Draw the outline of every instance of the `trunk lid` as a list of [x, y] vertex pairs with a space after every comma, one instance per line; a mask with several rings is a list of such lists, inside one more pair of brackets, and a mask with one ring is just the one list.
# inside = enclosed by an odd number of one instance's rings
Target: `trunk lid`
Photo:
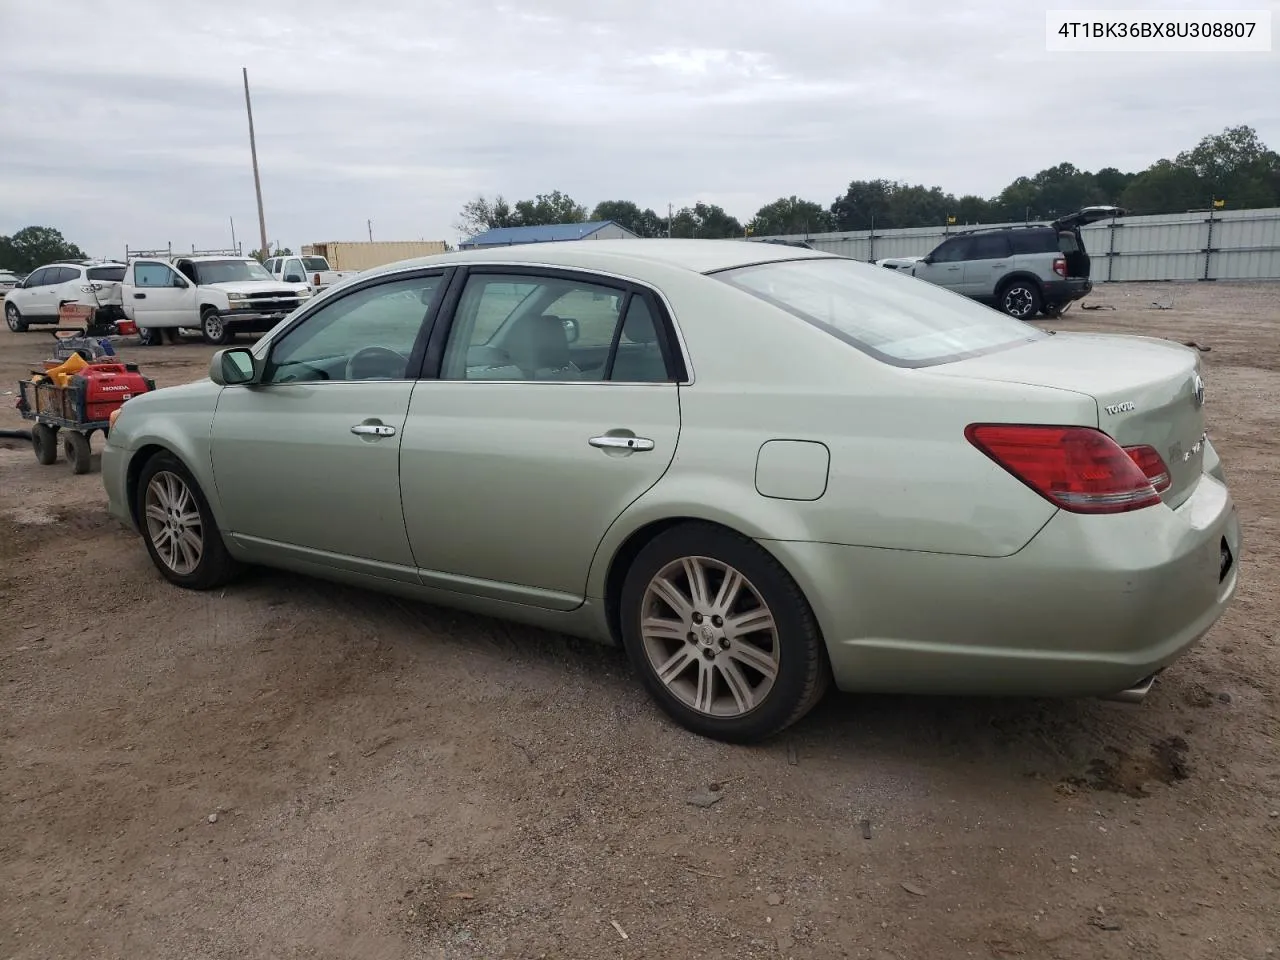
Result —
[[1111, 205], [1088, 206], [1075, 213], [1064, 216], [1052, 222], [1054, 228], [1060, 230], [1076, 230], [1083, 226], [1108, 218], [1124, 216], [1126, 211], [1121, 208]]
[[1052, 387], [1091, 396], [1097, 406], [1097, 426], [1124, 447], [1150, 444], [1164, 461], [1172, 483], [1161, 495], [1168, 506], [1177, 507], [1193, 493], [1203, 470], [1205, 429], [1203, 384], [1199, 351], [1165, 340], [1124, 335], [1061, 333], [992, 354], [929, 368], [931, 374]]

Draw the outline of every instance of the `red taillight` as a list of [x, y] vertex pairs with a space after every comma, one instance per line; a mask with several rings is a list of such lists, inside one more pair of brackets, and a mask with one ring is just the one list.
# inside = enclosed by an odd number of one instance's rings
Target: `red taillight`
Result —
[[1126, 453], [1143, 472], [1158, 493], [1168, 490], [1171, 485], [1171, 478], [1167, 466], [1157, 451], [1149, 445], [1124, 447]]
[[1067, 274], [1067, 264], [1065, 258], [1057, 258], [1053, 263], [1053, 270], [1056, 275], [1066, 278]]
[[1008, 424], [972, 424], [965, 429], [965, 436], [972, 444], [1015, 477], [1057, 506], [1074, 513], [1103, 514], [1126, 512], [1160, 504], [1161, 498], [1144, 468], [1108, 435], [1094, 428]]
[[313, 284], [318, 288], [321, 281], [320, 274], [317, 272], [314, 276]]

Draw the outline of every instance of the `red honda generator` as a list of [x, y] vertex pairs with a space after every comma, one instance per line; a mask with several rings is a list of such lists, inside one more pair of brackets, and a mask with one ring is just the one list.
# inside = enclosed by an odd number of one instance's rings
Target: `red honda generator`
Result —
[[57, 461], [60, 431], [64, 454], [76, 473], [88, 473], [92, 466], [90, 438], [95, 431], [109, 432], [111, 415], [133, 396], [156, 390], [155, 381], [142, 375], [135, 363], [113, 362], [85, 363], [80, 356], [75, 357], [21, 382], [17, 407], [24, 419], [35, 421], [32, 431], [32, 445], [38, 461], [46, 466]]

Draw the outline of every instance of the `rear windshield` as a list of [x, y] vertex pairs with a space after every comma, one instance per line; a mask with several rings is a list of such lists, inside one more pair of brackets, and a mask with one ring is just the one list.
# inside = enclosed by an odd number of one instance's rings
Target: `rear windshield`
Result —
[[119, 266], [114, 266], [92, 267], [87, 270], [87, 279], [94, 280], [112, 282], [119, 282], [124, 280], [126, 268], [123, 264]]
[[1073, 253], [1077, 252], [1081, 249], [1074, 232], [1070, 231], [1061, 231], [1058, 235], [1060, 253]]
[[329, 266], [326, 259], [322, 257], [303, 257], [302, 260], [305, 269], [309, 271], [329, 271]]
[[896, 366], [923, 367], [961, 359], [1046, 337], [1046, 333], [984, 305], [921, 280], [842, 257], [766, 263], [718, 272], [713, 276], [795, 315], [876, 358]]

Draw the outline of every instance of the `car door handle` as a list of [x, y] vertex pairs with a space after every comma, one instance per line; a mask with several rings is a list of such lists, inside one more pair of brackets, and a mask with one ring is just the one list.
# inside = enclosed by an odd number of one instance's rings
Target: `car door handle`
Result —
[[145, 293], [134, 293], [133, 296], [134, 299], [145, 299], [146, 297]]
[[992, 269], [1005, 269], [1008, 265], [1004, 263], [997, 263], [992, 265]]
[[350, 427], [351, 434], [362, 436], [388, 437], [396, 435], [396, 429], [392, 426], [383, 424], [367, 423], [362, 423]]
[[949, 273], [950, 272], [955, 272], [960, 270], [961, 268], [958, 266], [953, 266], [948, 268]]
[[650, 451], [654, 449], [654, 443], [651, 439], [639, 437], [611, 435], [591, 437], [588, 442], [594, 447], [605, 449], [616, 449], [642, 451]]

